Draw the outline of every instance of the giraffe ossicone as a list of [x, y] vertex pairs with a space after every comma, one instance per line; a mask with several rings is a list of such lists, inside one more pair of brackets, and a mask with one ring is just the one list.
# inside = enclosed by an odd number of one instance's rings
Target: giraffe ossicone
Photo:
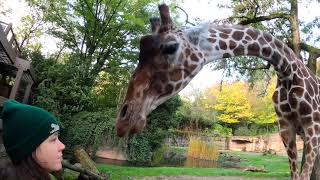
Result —
[[[239, 56], [256, 56], [264, 59], [274, 66], [278, 77], [277, 86], [273, 96], [273, 100], [278, 119], [280, 130], [280, 135], [287, 150], [290, 166], [291, 178], [297, 180], [308, 180], [312, 171], [315, 159], [319, 152], [320, 130], [320, 102], [319, 79], [297, 58], [292, 50], [285, 44], [268, 33], [260, 31], [251, 27], [218, 25], [211, 23], [205, 23], [196, 27], [186, 27], [176, 28], [170, 17], [168, 5], [163, 4], [159, 6], [160, 18], [153, 18], [150, 20], [151, 24], [152, 34], [143, 36], [140, 41], [140, 46], [139, 63], [129, 82], [127, 93], [122, 106], [118, 113], [116, 125], [118, 135], [123, 136], [129, 133], [135, 133], [139, 132], [144, 128], [148, 114], [158, 106], [182, 90], [201, 69], [206, 64], [224, 58]], [[301, 174], [299, 176], [298, 167], [296, 141], [296, 134], [301, 135], [306, 145], [306, 161], [303, 166]]]

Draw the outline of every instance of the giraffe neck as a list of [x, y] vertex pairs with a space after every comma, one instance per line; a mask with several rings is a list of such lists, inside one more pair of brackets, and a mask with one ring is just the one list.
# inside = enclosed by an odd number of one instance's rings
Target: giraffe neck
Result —
[[[264, 59], [273, 65], [280, 79], [291, 79], [293, 72], [297, 65], [296, 57], [291, 49], [285, 44], [268, 33], [257, 30], [253, 28], [248, 27], [232, 26], [219, 26], [208, 24], [199, 29], [200, 33], [190, 33], [199, 35], [198, 44], [197, 44], [200, 49], [204, 54], [204, 64], [211, 62], [218, 59], [233, 57], [245, 55], [259, 57]], [[189, 36], [189, 39], [195, 38]]]

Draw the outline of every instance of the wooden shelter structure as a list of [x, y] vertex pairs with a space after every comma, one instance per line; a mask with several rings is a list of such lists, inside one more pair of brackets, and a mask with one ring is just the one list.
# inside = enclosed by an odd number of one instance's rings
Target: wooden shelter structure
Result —
[[[3, 102], [8, 99], [14, 99], [20, 102], [28, 104], [32, 102], [32, 92], [31, 90], [36, 80], [35, 78], [35, 74], [32, 68], [31, 61], [25, 60], [20, 57], [21, 51], [15, 35], [13, 31], [11, 23], [7, 23], [0, 21], [0, 113], [2, 109]], [[2, 140], [2, 121], [0, 118], [0, 158], [5, 156]]]
[[15, 99], [18, 101], [25, 103], [31, 103], [31, 89], [35, 81], [35, 75], [30, 61], [20, 58], [21, 51], [20, 49], [14, 33], [12, 29], [12, 23], [7, 23], [0, 21], [0, 104], [7, 99]]

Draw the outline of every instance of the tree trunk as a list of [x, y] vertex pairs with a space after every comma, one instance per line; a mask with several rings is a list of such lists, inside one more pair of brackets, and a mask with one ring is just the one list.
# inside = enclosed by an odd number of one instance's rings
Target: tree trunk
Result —
[[299, 29], [298, 12], [298, 7], [297, 0], [290, 0], [291, 6], [290, 14], [290, 18], [289, 19], [291, 24], [292, 42], [292, 47], [295, 54], [300, 58], [300, 33]]
[[[298, 5], [297, 0], [290, 0], [291, 6], [290, 14], [290, 18], [292, 37], [292, 48], [297, 57], [301, 58], [302, 59], [300, 55], [300, 34], [299, 30], [298, 11]], [[314, 168], [310, 180], [318, 180], [316, 177], [316, 170], [320, 169], [320, 161], [315, 161]], [[302, 159], [301, 166], [302, 167], [305, 161], [305, 152], [306, 146], [304, 145], [303, 155]], [[317, 155], [317, 159], [319, 158]], [[315, 71], [312, 72], [316, 73]], [[314, 67], [313, 69], [315, 70]]]

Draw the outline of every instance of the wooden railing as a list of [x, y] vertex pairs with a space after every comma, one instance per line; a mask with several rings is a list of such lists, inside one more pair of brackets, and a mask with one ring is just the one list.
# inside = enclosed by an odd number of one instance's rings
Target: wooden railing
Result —
[[12, 62], [14, 64], [16, 57], [19, 57], [21, 52], [19, 45], [19, 43], [17, 42], [15, 34], [13, 33], [12, 24], [13, 23], [6, 23], [2, 21], [0, 21], [0, 42], [4, 48], [4, 49]]

